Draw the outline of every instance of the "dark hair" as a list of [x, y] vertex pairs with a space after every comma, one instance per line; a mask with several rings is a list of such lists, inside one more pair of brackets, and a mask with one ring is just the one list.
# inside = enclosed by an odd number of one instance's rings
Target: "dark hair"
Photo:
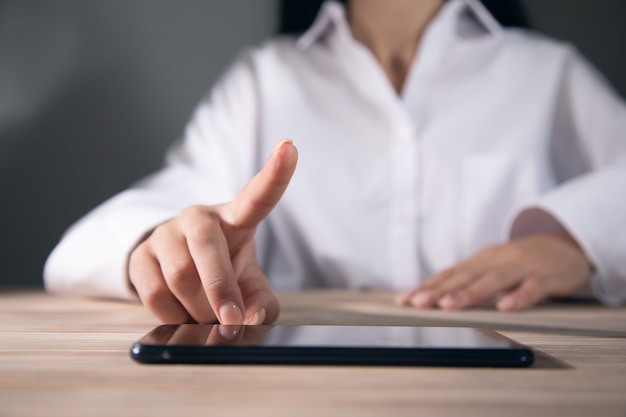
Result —
[[[324, 0], [281, 0], [280, 4], [279, 29], [279, 33], [286, 34], [295, 34], [305, 32], [313, 22]], [[530, 23], [525, 9], [520, 0], [480, 0], [484, 5], [502, 26], [513, 27], [530, 28]], [[347, 0], [338, 0], [345, 4]]]

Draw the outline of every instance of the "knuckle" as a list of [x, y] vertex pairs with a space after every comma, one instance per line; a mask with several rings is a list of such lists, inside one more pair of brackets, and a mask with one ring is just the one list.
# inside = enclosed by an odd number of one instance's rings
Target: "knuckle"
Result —
[[525, 285], [530, 289], [538, 289], [544, 287], [544, 280], [539, 277], [540, 276], [532, 275], [526, 279]]
[[446, 280], [450, 278], [458, 273], [460, 269], [458, 266], [454, 266], [446, 269], [442, 271], [434, 277], [440, 280]]
[[459, 268], [455, 266], [456, 267], [451, 267], [446, 269], [439, 272], [427, 281], [420, 287], [424, 288], [433, 288], [442, 285], [448, 281], [458, 273]]
[[146, 285], [141, 288], [138, 288], [139, 297], [143, 305], [147, 307], [157, 306], [162, 304], [163, 300], [169, 296], [169, 290], [164, 284], [158, 283], [153, 283], [150, 285]]
[[182, 209], [179, 215], [180, 218], [193, 219], [206, 216], [208, 211], [206, 206], [198, 205], [192, 205], [186, 207]]
[[163, 268], [164, 272], [165, 278], [169, 285], [178, 288], [183, 288], [189, 285], [196, 276], [195, 269], [195, 265], [191, 259], [183, 259], [181, 260], [177, 260], [169, 263]]
[[133, 269], [142, 263], [147, 259], [149, 255], [149, 251], [148, 246], [145, 241], [140, 244], [134, 248], [130, 254], [129, 259], [129, 269]]
[[472, 298], [478, 301], [484, 301], [496, 295], [500, 292], [507, 289], [510, 285], [503, 280], [503, 276], [496, 272], [489, 272], [484, 275], [476, 282], [467, 289]]
[[138, 282], [146, 278], [146, 267], [152, 260], [151, 252], [147, 244], [144, 242], [134, 249], [129, 256], [128, 261], [128, 275], [130, 280], [133, 285], [137, 286]]
[[166, 222], [156, 227], [148, 237], [143, 243], [148, 246], [154, 242], [166, 239], [172, 234], [172, 222]]
[[218, 303], [223, 300], [225, 301], [231, 299], [231, 295], [234, 290], [234, 284], [232, 279], [226, 275], [217, 273], [213, 273], [211, 280], [207, 281], [204, 285], [205, 292], [207, 293], [209, 300], [214, 300]]
[[540, 299], [547, 295], [548, 289], [546, 284], [546, 280], [538, 276], [534, 275], [527, 278], [523, 285], [525, 294], [527, 299]]
[[482, 281], [486, 288], [491, 289], [498, 289], [503, 286], [508, 285], [508, 282], [504, 281], [504, 277], [499, 271], [489, 271], [482, 277]]
[[217, 235], [218, 236], [221, 229], [219, 220], [212, 215], [206, 215], [202, 217], [196, 217], [184, 224], [185, 236], [190, 240], [197, 242], [213, 241]]

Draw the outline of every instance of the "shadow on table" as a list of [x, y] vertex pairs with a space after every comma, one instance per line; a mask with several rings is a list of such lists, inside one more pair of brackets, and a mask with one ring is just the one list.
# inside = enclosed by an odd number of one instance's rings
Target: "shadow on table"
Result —
[[531, 368], [536, 369], [574, 369], [574, 367], [565, 362], [554, 357], [541, 351], [533, 349], [535, 356], [535, 360]]

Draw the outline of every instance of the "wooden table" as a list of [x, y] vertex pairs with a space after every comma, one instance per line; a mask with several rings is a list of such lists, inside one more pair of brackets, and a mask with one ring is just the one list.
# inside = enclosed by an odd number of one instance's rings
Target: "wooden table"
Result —
[[38, 291], [0, 290], [0, 416], [217, 416], [395, 416], [626, 416], [626, 308], [604, 308], [594, 304], [547, 304], [525, 313], [503, 314], [488, 310], [474, 310], [461, 312], [421, 311], [391, 305], [392, 295], [383, 293], [313, 292], [279, 294], [282, 310], [279, 322], [286, 324], [308, 323], [312, 324], [473, 325], [493, 327], [508, 336], [534, 347], [537, 351], [536, 365], [527, 369], [374, 367], [294, 366], [247, 366], [139, 365], [129, 358], [129, 346], [158, 323], [141, 306], [122, 302], [73, 299], [50, 296]]

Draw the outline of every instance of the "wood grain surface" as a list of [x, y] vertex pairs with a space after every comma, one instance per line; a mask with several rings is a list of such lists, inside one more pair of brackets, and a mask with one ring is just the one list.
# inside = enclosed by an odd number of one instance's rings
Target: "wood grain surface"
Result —
[[114, 301], [76, 299], [50, 296], [36, 290], [0, 290], [0, 416], [251, 416], [594, 416], [626, 416], [626, 309], [605, 307], [588, 303], [564, 303], [546, 304], [526, 313], [504, 314], [488, 309], [476, 309], [462, 312], [420, 311], [393, 306], [391, 294], [375, 292], [314, 291], [278, 294], [282, 307], [279, 324], [334, 324], [476, 326], [493, 328], [512, 338], [532, 346], [537, 352], [537, 364], [527, 369], [303, 366], [162, 365], [139, 365], [129, 358], [130, 345], [158, 323], [140, 305]]

